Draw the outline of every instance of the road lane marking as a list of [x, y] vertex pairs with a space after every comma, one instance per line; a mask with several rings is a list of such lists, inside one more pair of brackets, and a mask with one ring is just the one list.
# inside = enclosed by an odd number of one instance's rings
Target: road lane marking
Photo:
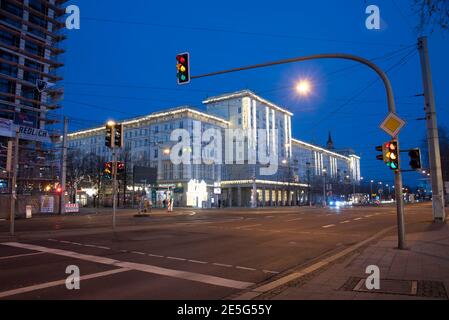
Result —
[[303, 220], [303, 218], [296, 218], [294, 219], [288, 220], [285, 222], [290, 222]]
[[348, 220], [345, 221], [339, 223], [342, 224], [346, 224], [352, 222]]
[[238, 230], [241, 229], [242, 229], [254, 227], [260, 226], [263, 224], [256, 224], [252, 225], [249, 225], [233, 228]]
[[169, 257], [171, 256], [167, 257], [167, 259], [179, 261], [186, 261], [187, 259], [175, 257]]
[[369, 218], [373, 216], [374, 215], [368, 215], [364, 216], [365, 218]]
[[195, 260], [188, 260], [188, 262], [200, 264], [208, 264], [208, 262], [201, 261]]
[[40, 252], [36, 253], [32, 253], [16, 255], [3, 257], [0, 257], [0, 260], [5, 260], [17, 258], [31, 256], [39, 255], [44, 254], [43, 252]]
[[[123, 250], [125, 249], [117, 250], [111, 249], [111, 250], [123, 253], [129, 253], [141, 255], [146, 255], [150, 257], [160, 258], [181, 261], [185, 261], [193, 263], [202, 264], [208, 264], [212, 262], [208, 262], [191, 259], [167, 256], [160, 255], [141, 252], [135, 251]], [[234, 267], [233, 265], [216, 263], [212, 263], [218, 266], [227, 267]], [[86, 244], [80, 244], [78, 245], [89, 247], [93, 247], [97, 248], [98, 246]], [[241, 267], [246, 269], [243, 270], [254, 270], [258, 270], [253, 268]], [[59, 240], [49, 239], [47, 240], [51, 241], [49, 240], [56, 242], [63, 242]], [[280, 272], [274, 271], [270, 273], [278, 274]], [[269, 232], [267, 231], [273, 232], [273, 230], [266, 230], [263, 232]], [[265, 272], [266, 271], [260, 270], [261, 272]], [[257, 231], [259, 229], [253, 229]], [[282, 232], [280, 231], [275, 231], [278, 232]]]
[[217, 263], [213, 263], [213, 265], [223, 267], [231, 268], [234, 266], [227, 264]]
[[257, 269], [245, 267], [240, 266], [236, 266], [237, 269], [245, 270], [250, 271], [257, 271]]
[[76, 252], [50, 248], [35, 245], [13, 242], [7, 243], [0, 243], [0, 245], [31, 250], [38, 251], [71, 258], [81, 260], [93, 262], [106, 265], [110, 265], [133, 270], [170, 277], [184, 280], [188, 280], [212, 285], [237, 289], [245, 289], [253, 285], [253, 283], [235, 280], [214, 276], [204, 274], [159, 267], [145, 264], [122, 261], [100, 256], [81, 254]]
[[[2, 292], [0, 292], [0, 298], [3, 298], [21, 294], [27, 293], [52, 287], [61, 286], [66, 284], [66, 278], [61, 280], [54, 281], [41, 284], [29, 286]], [[82, 281], [96, 278], [108, 276], [128, 271], [131, 270], [124, 268], [119, 268], [121, 269], [116, 269], [108, 271], [102, 272], [97, 273], [84, 276], [80, 276], [80, 281]]]
[[337, 226], [334, 224], [329, 224], [331, 225], [322, 226], [322, 228], [329, 228]]
[[355, 218], [354, 221], [359, 221], [363, 219], [364, 218]]

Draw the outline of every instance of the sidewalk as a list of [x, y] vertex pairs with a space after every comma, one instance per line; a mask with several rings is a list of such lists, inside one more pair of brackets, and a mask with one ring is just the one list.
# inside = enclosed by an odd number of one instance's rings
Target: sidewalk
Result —
[[[352, 255], [334, 264], [327, 269], [315, 275], [309, 280], [290, 285], [279, 292], [273, 292], [264, 298], [279, 300], [331, 300], [376, 299], [380, 300], [411, 299], [448, 299], [449, 293], [449, 224], [429, 224], [420, 226], [419, 230], [411, 230], [407, 235], [407, 242], [408, 250], [404, 251], [394, 249], [397, 245], [397, 235], [388, 236]], [[366, 266], [375, 265], [380, 268], [380, 290], [367, 291], [365, 284], [365, 278], [370, 275], [365, 274]]]

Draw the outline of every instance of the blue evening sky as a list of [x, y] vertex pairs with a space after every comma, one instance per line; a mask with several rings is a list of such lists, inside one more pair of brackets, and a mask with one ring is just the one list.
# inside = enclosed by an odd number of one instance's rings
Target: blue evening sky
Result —
[[[352, 147], [362, 158], [362, 175], [367, 179], [392, 183], [392, 173], [380, 162], [375, 160], [374, 147], [389, 139], [378, 127], [386, 115], [387, 108], [384, 88], [374, 72], [363, 66], [353, 66], [354, 62], [334, 60], [312, 61], [195, 80], [188, 86], [179, 87], [176, 83], [175, 57], [177, 53], [187, 51], [191, 52], [191, 67], [193, 75], [250, 64], [319, 53], [351, 53], [375, 60], [384, 70], [388, 70], [395, 91], [398, 112], [408, 123], [401, 135], [403, 148], [421, 146], [425, 133], [425, 122], [414, 119], [423, 117], [423, 97], [411, 97], [422, 92], [421, 74], [418, 54], [415, 45], [418, 34], [415, 29], [418, 19], [413, 13], [412, 0], [375, 0], [368, 2], [363, 0], [269, 1], [160, 1], [138, 0], [123, 1], [113, 0], [80, 0], [68, 2], [81, 8], [81, 30], [67, 31], [68, 39], [63, 45], [67, 52], [63, 58], [65, 65], [63, 71], [65, 96], [61, 113], [72, 118], [70, 131], [99, 125], [112, 118], [117, 120], [150, 113], [166, 108], [187, 105], [202, 108], [201, 102], [206, 97], [247, 88], [271, 101], [289, 109], [295, 114], [292, 125], [294, 137], [323, 146], [330, 130], [337, 148]], [[449, 73], [449, 35], [436, 30], [430, 37], [429, 42], [435, 92], [440, 125], [449, 126], [447, 112], [449, 97], [446, 77]], [[365, 9], [371, 3], [381, 8], [381, 30], [367, 30], [365, 26]], [[306, 98], [298, 97], [293, 88], [298, 79], [309, 78], [313, 85], [313, 94]], [[406, 182], [414, 185], [419, 175], [406, 173]]]

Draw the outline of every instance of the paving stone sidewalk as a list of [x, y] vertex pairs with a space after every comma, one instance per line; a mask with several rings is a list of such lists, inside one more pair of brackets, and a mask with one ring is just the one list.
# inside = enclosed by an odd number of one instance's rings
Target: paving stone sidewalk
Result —
[[[417, 232], [408, 232], [407, 237], [407, 251], [397, 250], [397, 239], [396, 235], [387, 236], [376, 243], [372, 244], [361, 251], [335, 264], [303, 283], [288, 287], [276, 295], [271, 297], [272, 299], [283, 300], [368, 300], [440, 299], [447, 300], [449, 295], [449, 224], [429, 224]], [[361, 292], [366, 290], [365, 280], [368, 275], [364, 272], [369, 265], [375, 265], [380, 268], [380, 292]], [[358, 285], [359, 291], [353, 289]]]

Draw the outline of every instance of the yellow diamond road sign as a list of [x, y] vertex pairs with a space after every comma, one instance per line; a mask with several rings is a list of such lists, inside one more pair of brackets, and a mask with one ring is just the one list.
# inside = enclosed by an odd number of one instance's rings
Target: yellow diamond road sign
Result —
[[397, 136], [401, 129], [405, 126], [406, 122], [393, 113], [390, 113], [384, 121], [380, 126], [381, 130], [382, 129], [388, 134], [393, 137], [393, 138]]

